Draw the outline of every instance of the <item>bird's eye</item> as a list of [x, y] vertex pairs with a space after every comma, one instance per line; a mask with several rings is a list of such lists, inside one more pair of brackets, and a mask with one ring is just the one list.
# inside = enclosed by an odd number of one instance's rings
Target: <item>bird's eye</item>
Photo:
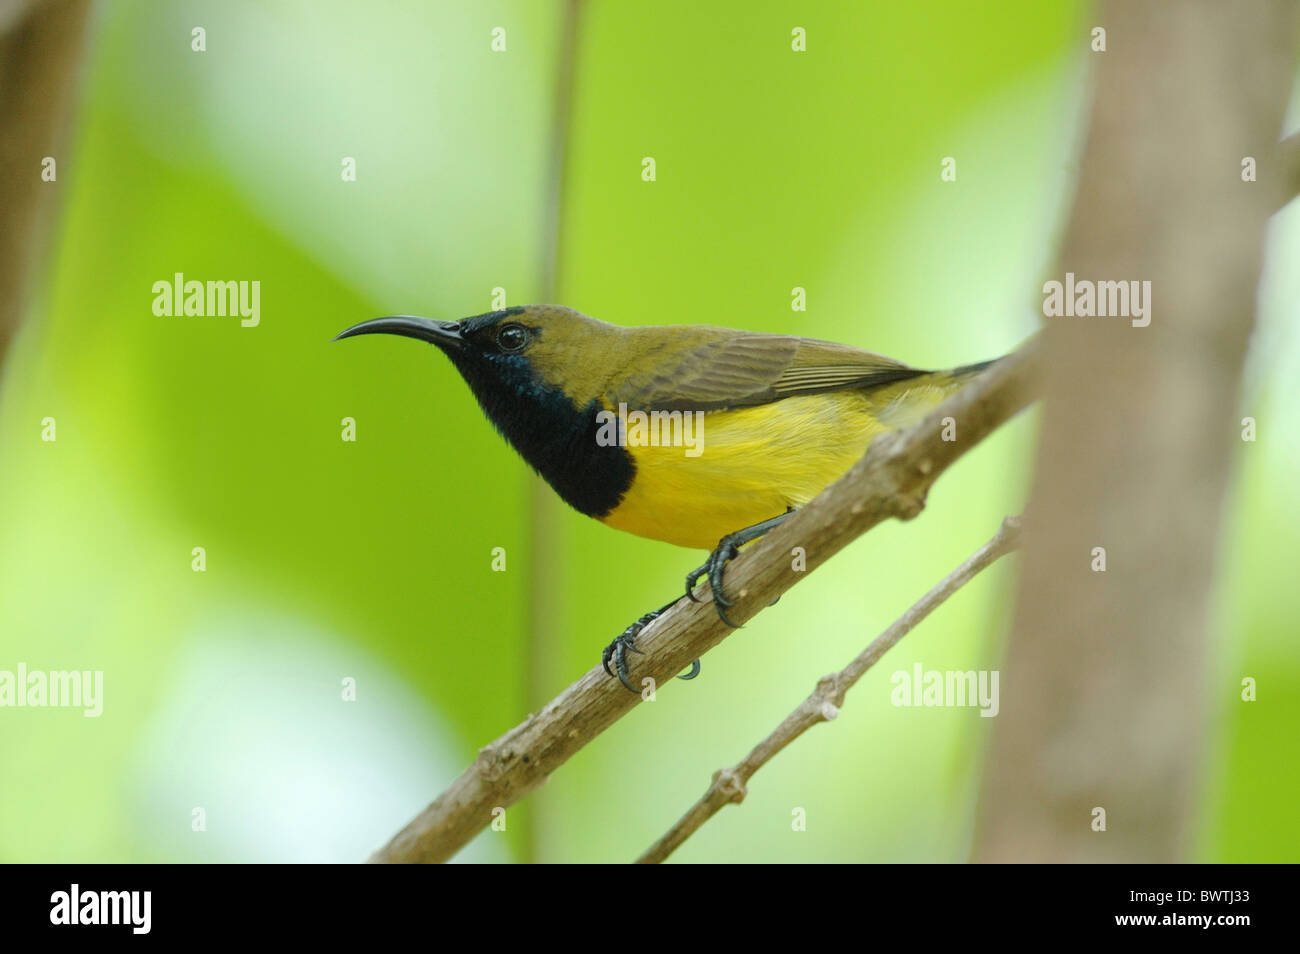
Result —
[[508, 353], [515, 353], [520, 351], [527, 345], [529, 337], [527, 329], [522, 325], [515, 323], [510, 323], [501, 327], [497, 334], [496, 341], [501, 350]]

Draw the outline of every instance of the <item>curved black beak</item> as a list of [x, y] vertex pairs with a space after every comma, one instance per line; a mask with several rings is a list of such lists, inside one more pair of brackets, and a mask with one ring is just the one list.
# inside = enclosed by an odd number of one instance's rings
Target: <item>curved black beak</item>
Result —
[[464, 340], [461, 335], [459, 321], [436, 321], [416, 316], [399, 315], [377, 318], [354, 325], [337, 335], [333, 340], [368, 334], [390, 334], [409, 337], [428, 342], [446, 350], [455, 350], [463, 346]]

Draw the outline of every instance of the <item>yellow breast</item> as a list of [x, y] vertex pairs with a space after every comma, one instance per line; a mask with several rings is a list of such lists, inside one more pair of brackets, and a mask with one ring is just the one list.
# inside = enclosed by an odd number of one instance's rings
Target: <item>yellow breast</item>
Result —
[[658, 540], [694, 548], [712, 549], [725, 535], [803, 505], [850, 468], [877, 434], [920, 418], [944, 397], [947, 382], [923, 378], [868, 392], [848, 391], [793, 397], [756, 407], [703, 413], [697, 457], [686, 453], [692, 448], [660, 442], [653, 446], [636, 446], [630, 434], [627, 448], [636, 463], [636, 474], [620, 505], [601, 521], [611, 527]]

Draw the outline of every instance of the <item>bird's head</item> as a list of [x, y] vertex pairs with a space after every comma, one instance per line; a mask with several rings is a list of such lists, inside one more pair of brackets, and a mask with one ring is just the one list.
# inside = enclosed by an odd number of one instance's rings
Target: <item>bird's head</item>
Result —
[[413, 316], [392, 316], [367, 321], [343, 331], [337, 339], [367, 334], [388, 334], [414, 338], [437, 346], [455, 365], [492, 423], [568, 502], [583, 513], [600, 516], [614, 508], [632, 480], [634, 465], [623, 447], [601, 445], [597, 420], [610, 377], [628, 355], [624, 329], [592, 319], [563, 306], [533, 305], [505, 309], [455, 321], [437, 321]]
[[563, 393], [580, 409], [601, 396], [606, 375], [621, 329], [559, 305], [530, 305], [509, 308], [454, 321], [441, 321], [412, 316], [390, 316], [363, 322], [343, 331], [335, 340], [366, 334], [388, 334], [414, 338], [437, 346], [455, 365], [490, 414], [495, 417], [496, 399], [539, 399], [550, 393]]

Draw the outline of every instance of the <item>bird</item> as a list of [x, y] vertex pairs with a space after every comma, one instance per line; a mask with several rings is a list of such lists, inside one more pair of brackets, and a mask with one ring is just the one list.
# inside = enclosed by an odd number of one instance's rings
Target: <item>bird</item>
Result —
[[[724, 593], [724, 568], [743, 546], [761, 537], [845, 473], [879, 434], [915, 423], [993, 361], [930, 372], [857, 347], [805, 337], [701, 325], [623, 327], [590, 317], [564, 305], [542, 304], [510, 307], [452, 321], [400, 314], [367, 320], [343, 330], [334, 340], [374, 334], [403, 336], [432, 344], [451, 360], [493, 426], [568, 505], [610, 527], [655, 540], [710, 552], [705, 562], [686, 576], [686, 597], [694, 601], [697, 581], [707, 576], [718, 616], [734, 627], [726, 611], [736, 604]], [[639, 653], [635, 637], [680, 597], [630, 624], [602, 653], [602, 667], [630, 690], [627, 653]], [[697, 659], [683, 679], [693, 678], [701, 668]]]

